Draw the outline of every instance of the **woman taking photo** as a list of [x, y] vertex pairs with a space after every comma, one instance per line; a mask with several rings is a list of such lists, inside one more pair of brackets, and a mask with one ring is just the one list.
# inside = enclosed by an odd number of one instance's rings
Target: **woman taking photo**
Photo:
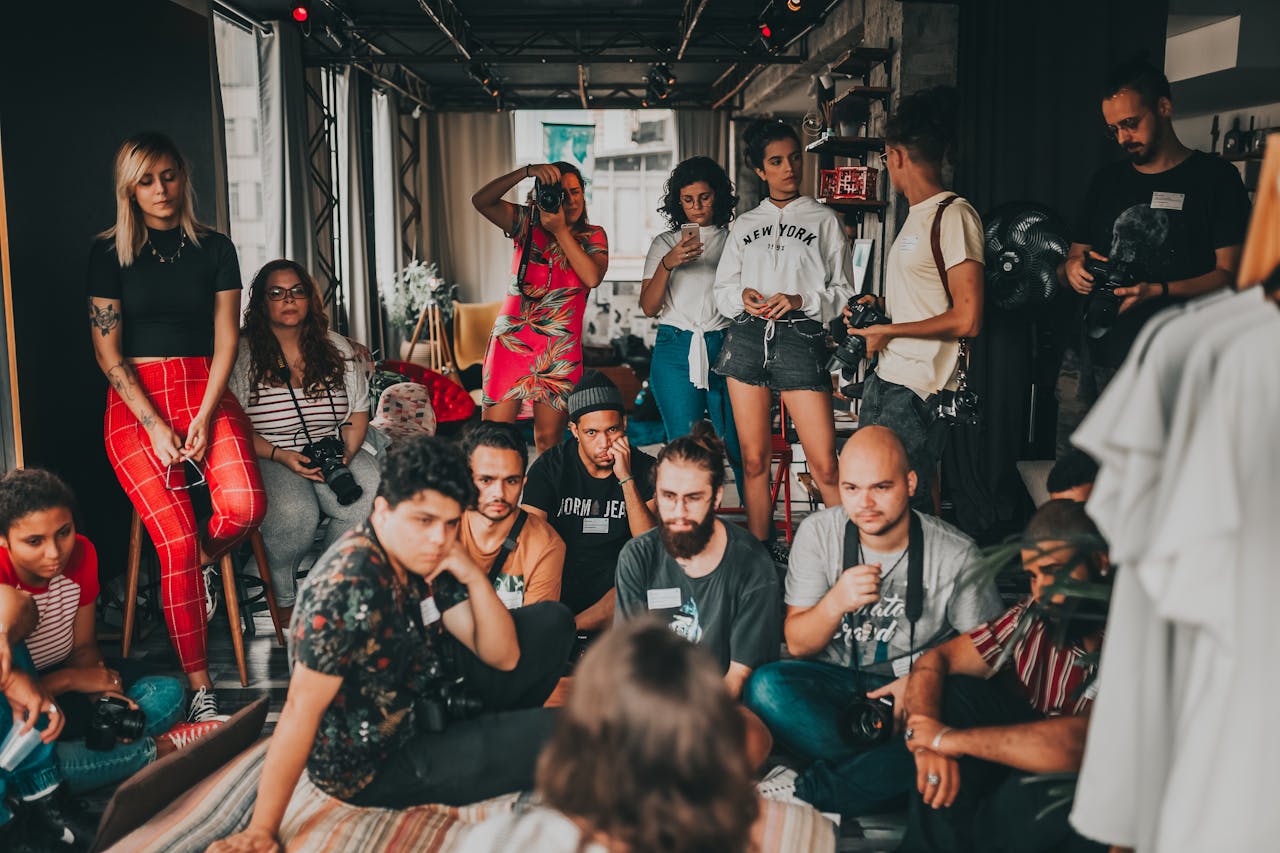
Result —
[[[380, 478], [376, 459], [363, 446], [370, 421], [367, 372], [347, 338], [329, 330], [320, 292], [307, 272], [293, 260], [271, 260], [254, 276], [237, 355], [229, 386], [244, 408], [253, 429], [253, 443], [268, 501], [266, 515], [260, 527], [283, 624], [287, 624], [295, 601], [297, 570], [313, 545], [320, 521], [328, 519], [321, 551], [369, 515]], [[347, 467], [352, 479], [326, 479], [318, 461], [306, 448], [324, 441], [331, 457]]]
[[[485, 185], [471, 199], [476, 209], [513, 239], [517, 250], [513, 260], [513, 277], [490, 340], [483, 367], [484, 419], [514, 423], [525, 400], [534, 403], [534, 441], [540, 453], [561, 442], [567, 423], [566, 398], [582, 374], [582, 330], [587, 292], [602, 283], [608, 264], [608, 242], [603, 228], [588, 224], [582, 174], [573, 164], [561, 163], [524, 166]], [[529, 206], [518, 206], [502, 199], [504, 194], [527, 177], [534, 177], [554, 200], [545, 210], [531, 194]]]
[[737, 199], [726, 173], [715, 161], [699, 155], [676, 165], [667, 182], [663, 206], [659, 209], [673, 229], [655, 237], [646, 258], [639, 303], [646, 316], [660, 318], [651, 366], [650, 382], [669, 441], [687, 434], [695, 423], [708, 416], [725, 445], [735, 472], [735, 484], [742, 489], [741, 455], [725, 378], [708, 370], [720, 352], [728, 320], [716, 308], [713, 291], [716, 273]]
[[714, 370], [726, 377], [742, 451], [745, 485], [742, 490], [751, 532], [764, 541], [770, 536], [772, 513], [769, 497], [772, 392], [778, 390], [797, 431], [810, 472], [827, 506], [839, 505], [830, 374], [827, 370], [826, 324], [839, 315], [853, 291], [847, 241], [837, 215], [831, 209], [800, 193], [802, 154], [798, 137], [792, 128], [779, 120], [756, 120], [743, 132], [747, 159], [768, 189], [768, 199], [736, 219], [717, 269], [714, 295], [720, 314], [732, 320]]
[[[241, 281], [234, 247], [228, 238], [196, 222], [188, 165], [172, 141], [159, 133], [146, 133], [124, 141], [115, 158], [116, 224], [93, 243], [89, 268], [90, 319], [96, 359], [111, 385], [105, 419], [106, 451], [118, 478], [146, 528], [159, 554], [163, 610], [170, 636], [193, 692], [187, 719], [199, 723], [219, 716], [207, 665], [207, 587], [201, 571], [261, 522], [266, 502], [251, 447], [247, 418], [225, 387], [236, 355]], [[213, 511], [205, 531], [198, 531], [187, 489], [207, 480]], [[200, 480], [190, 481], [187, 468], [199, 474]]]

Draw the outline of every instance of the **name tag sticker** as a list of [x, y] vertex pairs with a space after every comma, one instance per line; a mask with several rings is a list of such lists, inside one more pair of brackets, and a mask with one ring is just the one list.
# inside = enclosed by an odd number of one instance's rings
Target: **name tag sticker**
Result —
[[1153, 192], [1151, 203], [1150, 205], [1152, 209], [1183, 210], [1185, 198], [1185, 194], [1181, 193], [1161, 192]]
[[666, 588], [664, 589], [651, 589], [647, 591], [648, 610], [661, 610], [681, 607], [682, 602], [680, 588]]
[[507, 609], [515, 609], [520, 608], [523, 604], [523, 591], [498, 591], [497, 594], [500, 600]]
[[590, 518], [583, 518], [582, 531], [585, 534], [609, 534], [609, 518], [588, 517]]
[[918, 244], [919, 240], [919, 236], [905, 236], [898, 239], [896, 244], [899, 252], [914, 252]]
[[423, 626], [430, 626], [441, 619], [441, 614], [434, 601], [434, 597], [428, 597], [421, 600], [420, 605], [420, 609]]

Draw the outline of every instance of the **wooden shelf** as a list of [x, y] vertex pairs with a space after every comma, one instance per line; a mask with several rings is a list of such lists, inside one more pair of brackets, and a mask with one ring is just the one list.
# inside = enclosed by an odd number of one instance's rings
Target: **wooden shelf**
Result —
[[886, 62], [893, 56], [892, 48], [855, 47], [832, 64], [832, 73], [853, 76], [864, 76], [871, 70], [881, 64]]
[[883, 211], [888, 203], [878, 200], [870, 200], [827, 198], [818, 198], [819, 202], [840, 212], [849, 213], [863, 213], [869, 211]]
[[892, 92], [892, 88], [888, 86], [873, 86], [855, 85], [835, 99], [833, 103], [833, 109], [838, 110], [852, 103], [868, 103], [872, 101], [878, 101], [887, 104]]
[[871, 151], [884, 151], [884, 140], [878, 137], [860, 136], [853, 137], [835, 136], [826, 136], [807, 145], [805, 150], [810, 153], [840, 157], [855, 158], [860, 158]]

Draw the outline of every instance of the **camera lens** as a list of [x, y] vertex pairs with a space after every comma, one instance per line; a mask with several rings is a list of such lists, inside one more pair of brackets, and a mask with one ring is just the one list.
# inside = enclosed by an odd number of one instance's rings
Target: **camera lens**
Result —
[[344, 465], [339, 464], [325, 471], [325, 482], [334, 493], [339, 504], [345, 506], [352, 504], [362, 496], [363, 490], [356, 482], [354, 477], [348, 468]]

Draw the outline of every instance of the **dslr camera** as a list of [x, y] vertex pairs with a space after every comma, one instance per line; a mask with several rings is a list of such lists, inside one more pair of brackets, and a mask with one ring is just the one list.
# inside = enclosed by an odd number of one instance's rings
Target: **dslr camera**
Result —
[[878, 699], [862, 698], [856, 699], [842, 710], [838, 719], [838, 730], [843, 740], [851, 747], [858, 750], [866, 750], [887, 742], [892, 735], [894, 724], [894, 701], [892, 696], [886, 696]]
[[[854, 370], [866, 356], [866, 340], [858, 335], [849, 334], [832, 355], [827, 368], [829, 372]], [[862, 294], [850, 298], [847, 304], [850, 311], [848, 322], [851, 327], [859, 329], [890, 323], [889, 318], [881, 312], [874, 300], [863, 303], [858, 302]]]
[[104, 695], [93, 705], [92, 712], [85, 738], [85, 745], [90, 749], [98, 751], [110, 751], [118, 740], [134, 741], [143, 736], [145, 728], [146, 719], [144, 711], [132, 709], [127, 701], [117, 697]]
[[562, 205], [568, 198], [568, 193], [559, 183], [545, 184], [539, 180], [535, 180], [533, 196], [536, 205], [543, 211], [549, 213], [555, 213], [559, 211]]
[[334, 493], [340, 505], [350, 505], [362, 496], [363, 490], [356, 482], [354, 476], [344, 462], [345, 449], [341, 441], [334, 435], [307, 444], [300, 452], [308, 458], [311, 467], [318, 467], [326, 484]]
[[420, 731], [435, 733], [444, 731], [450, 721], [459, 721], [475, 718], [483, 709], [483, 702], [467, 689], [461, 677], [449, 677], [440, 659], [432, 659], [428, 664], [424, 673], [428, 681], [428, 687], [415, 699], [414, 708], [416, 724]]
[[1087, 304], [1085, 315], [1086, 326], [1092, 337], [1099, 337], [1110, 328], [1117, 316], [1121, 299], [1115, 295], [1115, 288], [1131, 286], [1136, 280], [1128, 262], [1120, 259], [1105, 261], [1087, 255], [1084, 261], [1085, 270], [1094, 278], [1094, 287]]
[[977, 392], [965, 388], [961, 388], [954, 391], [943, 391], [938, 394], [937, 413], [940, 418], [953, 423], [968, 426], [978, 426], [980, 422], [980, 398]]

